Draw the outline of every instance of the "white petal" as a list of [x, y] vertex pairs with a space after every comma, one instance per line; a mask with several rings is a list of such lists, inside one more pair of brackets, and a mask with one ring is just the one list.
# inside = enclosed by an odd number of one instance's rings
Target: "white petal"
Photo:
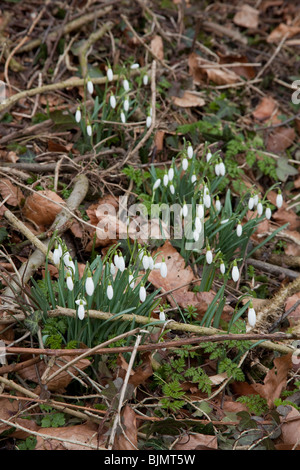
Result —
[[148, 84], [149, 78], [147, 74], [146, 73], [143, 77], [143, 84], [146, 86]]
[[90, 136], [91, 138], [92, 134], [92, 129], [91, 125], [87, 125], [87, 130], [86, 128], [88, 136]]
[[193, 148], [190, 144], [187, 149], [187, 154], [189, 159], [192, 159], [193, 155], [194, 151], [193, 153]]
[[256, 313], [253, 307], [251, 307], [250, 309], [249, 307], [248, 314], [248, 322], [251, 327], [254, 327], [256, 323]]
[[142, 263], [145, 270], [149, 269], [149, 259], [147, 255], [144, 255], [143, 260], [142, 258]]
[[123, 87], [126, 92], [128, 92], [130, 88], [129, 83], [127, 79], [123, 80]]
[[220, 270], [222, 274], [225, 274], [225, 265], [226, 264], [222, 263], [220, 265]]
[[167, 266], [165, 262], [163, 261], [161, 264], [160, 269], [160, 273], [163, 278], [166, 278], [167, 276]]
[[272, 213], [271, 209], [268, 207], [267, 206], [265, 213], [267, 219], [271, 219]]
[[90, 296], [92, 296], [94, 292], [94, 284], [93, 280], [91, 276], [88, 276], [86, 280], [85, 285], [86, 293]]
[[168, 171], [168, 175], [169, 181], [172, 181], [174, 177], [174, 171], [173, 167], [170, 167]]
[[55, 248], [53, 252], [53, 260], [55, 264], [59, 264], [60, 263], [61, 253], [60, 255], [60, 250], [57, 248]]
[[159, 187], [161, 183], [161, 179], [157, 179], [154, 184], [153, 186], [153, 190], [155, 190]]
[[124, 110], [127, 112], [129, 109], [129, 100], [127, 99], [125, 99], [123, 105]]
[[78, 318], [81, 320], [83, 320], [85, 316], [85, 310], [84, 305], [80, 304], [78, 308], [77, 315], [78, 313]]
[[163, 178], [163, 182], [164, 186], [167, 186], [169, 181], [168, 175], [166, 173]]
[[206, 260], [208, 264], [211, 264], [213, 260], [213, 256], [211, 250], [208, 250], [206, 253]]
[[116, 100], [114, 95], [111, 95], [110, 98], [110, 106], [114, 109], [116, 106]]
[[137, 63], [133, 63], [135, 64], [132, 64], [130, 68], [133, 69], [131, 70], [138, 69], [139, 68], [139, 64]]
[[81, 120], [81, 113], [80, 109], [77, 109], [76, 113], [75, 114], [75, 119], [78, 124]]
[[94, 87], [92, 81], [89, 80], [87, 83], [87, 87], [88, 91], [92, 96], [94, 89]]
[[283, 197], [281, 193], [277, 194], [276, 200], [276, 204], [277, 208], [278, 208], [282, 207], [283, 203]]
[[152, 118], [151, 116], [147, 116], [146, 123], [147, 128], [151, 128], [150, 127], [152, 123]]
[[69, 290], [72, 291], [73, 291], [74, 286], [73, 282], [72, 277], [71, 275], [67, 275], [66, 283]]
[[112, 81], [113, 79], [113, 72], [111, 68], [108, 68], [107, 71], [107, 77], [109, 81]]
[[182, 167], [184, 171], [186, 171], [188, 167], [188, 162], [187, 158], [184, 158], [182, 161]]
[[249, 210], [252, 210], [254, 206], [254, 198], [252, 197], [250, 197], [248, 202], [248, 206]]
[[232, 278], [234, 282], [237, 282], [239, 279], [239, 270], [237, 266], [235, 264], [232, 269]]
[[107, 296], [110, 301], [113, 297], [113, 287], [110, 285], [108, 285], [107, 290]]
[[146, 297], [146, 290], [144, 286], [141, 286], [140, 289], [139, 293], [140, 301], [143, 302], [145, 301]]
[[163, 310], [161, 310], [159, 314], [159, 320], [164, 322], [166, 319], [166, 318], [165, 314]]
[[259, 215], [261, 216], [263, 212], [263, 206], [261, 202], [260, 201], [257, 205], [257, 211], [258, 215]]
[[170, 190], [171, 194], [175, 195], [173, 194], [175, 194], [175, 189], [172, 183], [170, 186]]
[[121, 112], [120, 114], [121, 122], [124, 124], [126, 122], [126, 118], [124, 112]]
[[212, 157], [212, 156], [211, 152], [208, 152], [206, 156], [206, 161], [209, 162]]
[[238, 226], [237, 224], [236, 233], [239, 238], [242, 234], [242, 226], [239, 222]]

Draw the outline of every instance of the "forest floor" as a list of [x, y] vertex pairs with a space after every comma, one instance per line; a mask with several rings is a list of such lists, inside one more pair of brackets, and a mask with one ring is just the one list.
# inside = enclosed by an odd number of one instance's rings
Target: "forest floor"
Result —
[[272, 0], [219, 2], [194, 0], [32, 1], [4, 0], [0, 9], [0, 445], [2, 450], [106, 450], [111, 451], [300, 450], [300, 387], [299, 362], [300, 326], [300, 16], [296, 1]]

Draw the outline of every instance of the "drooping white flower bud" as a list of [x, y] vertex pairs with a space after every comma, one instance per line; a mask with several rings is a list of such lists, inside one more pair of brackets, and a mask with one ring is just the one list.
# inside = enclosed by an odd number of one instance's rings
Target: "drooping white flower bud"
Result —
[[146, 73], [143, 77], [143, 83], [146, 87], [148, 84], [149, 78], [147, 74]]
[[197, 178], [195, 173], [194, 172], [191, 178], [191, 182], [194, 183], [197, 181]]
[[220, 176], [220, 164], [218, 161], [215, 165], [215, 172], [216, 176]]
[[267, 207], [265, 213], [265, 215], [268, 220], [271, 219], [272, 213], [272, 212], [270, 208], [271, 207]]
[[189, 159], [192, 159], [193, 158], [194, 150], [193, 152], [193, 147], [189, 144], [187, 148], [187, 155]]
[[195, 219], [195, 228], [199, 234], [201, 233], [202, 229], [202, 223], [200, 218], [198, 217], [200, 216], [196, 216]]
[[130, 66], [130, 67], [132, 70], [137, 69], [139, 68], [139, 64], [137, 63], [135, 63]]
[[150, 128], [150, 127], [152, 123], [152, 119], [151, 115], [148, 115], [146, 119], [146, 127], [149, 128]]
[[85, 288], [87, 295], [92, 296], [94, 292], [94, 284], [93, 279], [90, 273], [87, 277], [85, 284]]
[[127, 98], [126, 97], [123, 103], [123, 107], [125, 112], [128, 112], [129, 108], [129, 99]]
[[135, 288], [134, 287], [134, 277], [132, 273], [130, 271], [128, 278], [128, 283], [131, 289]]
[[71, 272], [68, 270], [66, 274], [66, 281], [67, 287], [69, 291], [73, 291], [74, 287], [74, 285]]
[[121, 121], [124, 125], [126, 123], [126, 119], [125, 115], [123, 111], [121, 111], [120, 115]]
[[171, 184], [170, 187], [170, 191], [173, 196], [175, 193], [175, 188], [173, 184]]
[[211, 197], [207, 192], [204, 196], [204, 204], [206, 208], [210, 208], [211, 204]]
[[225, 176], [226, 170], [225, 165], [223, 161], [222, 160], [219, 164], [219, 170], [220, 176]]
[[188, 166], [188, 160], [185, 156], [182, 161], [182, 168], [185, 172], [187, 170]]
[[224, 276], [226, 268], [224, 263], [221, 259], [220, 267], [220, 271]]
[[217, 212], [220, 212], [221, 210], [221, 203], [218, 197], [217, 196], [216, 201], [215, 203]]
[[88, 91], [92, 96], [94, 89], [94, 87], [92, 81], [89, 79], [87, 82], [87, 87]]
[[233, 281], [236, 282], [239, 280], [239, 270], [235, 261], [234, 264], [232, 268], [232, 272], [231, 273]]
[[121, 255], [119, 255], [118, 260], [118, 268], [122, 273], [125, 269], [125, 261], [123, 256]]
[[86, 127], [87, 134], [90, 138], [92, 135], [92, 126], [89, 124], [87, 124], [87, 129]]
[[193, 238], [195, 242], [198, 242], [200, 236], [198, 231], [195, 229], [193, 232]]
[[146, 290], [143, 284], [141, 284], [139, 292], [139, 297], [141, 302], [144, 302], [146, 299]]
[[213, 260], [213, 256], [212, 252], [210, 248], [208, 248], [208, 250], [206, 252], [206, 260], [207, 264], [211, 264]]
[[243, 229], [241, 223], [238, 223], [238, 224], [236, 228], [236, 233], [239, 238], [242, 234]]
[[78, 107], [75, 114], [75, 119], [77, 123], [80, 123], [81, 119], [81, 111], [79, 107]]
[[174, 177], [174, 168], [171, 166], [168, 171], [168, 175], [169, 181], [172, 181]]
[[78, 299], [74, 302], [78, 305], [77, 314], [79, 319], [82, 320], [84, 319], [85, 315], [85, 309], [86, 301], [83, 299]]
[[113, 296], [114, 292], [113, 294], [113, 288], [111, 284], [112, 283], [109, 283], [107, 289], [106, 294], [109, 300], [112, 300]]
[[162, 261], [160, 267], [160, 273], [163, 278], [166, 278], [167, 276], [167, 266], [164, 258], [162, 258]]
[[60, 244], [56, 244], [55, 248], [53, 252], [53, 260], [56, 265], [57, 265], [61, 262], [60, 261], [62, 254], [62, 250]]
[[203, 203], [201, 203], [197, 205], [197, 214], [200, 219], [200, 220], [204, 218], [204, 207]]
[[161, 179], [157, 179], [154, 184], [153, 187], [153, 191], [155, 191], [159, 187], [161, 183]]
[[248, 205], [249, 210], [252, 210], [254, 206], [254, 197], [250, 196], [252, 197], [249, 198]]
[[182, 209], [182, 213], [183, 217], [187, 217], [188, 213], [188, 207], [186, 203], [184, 202]]
[[114, 95], [112, 94], [111, 93], [110, 100], [110, 105], [114, 110], [116, 106], [116, 99]]
[[111, 67], [108, 67], [107, 72], [107, 77], [109, 81], [112, 81], [113, 79], [113, 72]]
[[123, 87], [126, 93], [127, 92], [130, 90], [130, 86], [128, 81], [129, 80], [125, 79], [123, 81]]
[[207, 164], [209, 162], [212, 157], [212, 156], [211, 152], [208, 152], [206, 156], [206, 158]]
[[276, 198], [276, 204], [277, 208], [281, 208], [283, 204], [283, 197], [281, 191], [282, 190], [279, 190]]
[[169, 181], [168, 174], [166, 174], [168, 173], [164, 174], [163, 181], [163, 183], [165, 187], [167, 186]]
[[263, 212], [263, 206], [260, 200], [257, 205], [257, 212], [259, 216], [261, 216]]
[[159, 319], [160, 321], [165, 322], [166, 320], [165, 312], [164, 311], [162, 305], [160, 308]]
[[149, 259], [147, 254], [145, 252], [145, 254], [142, 259], [142, 262], [144, 270], [150, 269], [149, 268]]
[[249, 325], [253, 328], [255, 326], [256, 322], [256, 313], [252, 303], [251, 301], [248, 311], [248, 321]]

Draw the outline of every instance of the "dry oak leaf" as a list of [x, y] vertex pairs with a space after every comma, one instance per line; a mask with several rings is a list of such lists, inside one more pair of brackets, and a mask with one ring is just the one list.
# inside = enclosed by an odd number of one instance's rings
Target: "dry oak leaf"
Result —
[[285, 417], [281, 417], [282, 424], [281, 427], [281, 439], [285, 445], [292, 445], [299, 444], [300, 434], [300, 414], [298, 410], [291, 406], [291, 410]]
[[[287, 223], [289, 223], [288, 230], [292, 232], [296, 230], [300, 227], [300, 217], [292, 210], [287, 210], [282, 206], [281, 208], [276, 211], [272, 214], [272, 218], [281, 226]], [[286, 231], [285, 229], [284, 234]]]
[[233, 22], [237, 25], [246, 28], [256, 29], [258, 27], [259, 19], [259, 10], [256, 9], [247, 4], [243, 4], [239, 9], [235, 15], [233, 19]]
[[150, 46], [151, 50], [156, 57], [162, 61], [164, 58], [164, 50], [163, 41], [161, 37], [162, 36], [156, 35], [151, 41], [151, 42]]
[[[37, 437], [37, 442], [35, 450], [91, 450], [90, 445], [94, 447], [104, 448], [107, 436], [100, 436], [100, 441], [98, 441], [98, 425], [89, 421], [86, 423], [77, 425], [54, 428], [40, 428], [39, 432], [50, 437], [48, 439], [38, 436]], [[56, 440], [55, 437], [64, 439], [64, 441]], [[80, 445], [81, 442], [84, 445]]]
[[[17, 418], [16, 420], [12, 419], [13, 416], [18, 414], [20, 410], [18, 400], [12, 400], [5, 398], [0, 398], [0, 434], [12, 428], [14, 422], [19, 424], [29, 429], [28, 432], [16, 429], [10, 436], [14, 437], [18, 439], [26, 439], [30, 433], [31, 430], [35, 431], [39, 428], [33, 420], [25, 420], [21, 418]], [[8, 424], [1, 423], [1, 418], [5, 420], [11, 420], [11, 426], [7, 425]], [[24, 426], [24, 421], [26, 421], [26, 425]]]
[[217, 85], [232, 84], [240, 81], [240, 77], [235, 73], [229, 70], [227, 71], [220, 68], [218, 64], [215, 64], [204, 59], [203, 59], [195, 53], [190, 53], [188, 60], [189, 72], [193, 79], [194, 84], [198, 85], [209, 82], [210, 80], [217, 84]]
[[63, 199], [58, 195], [54, 192], [50, 190], [45, 190], [36, 192], [27, 197], [23, 209], [23, 215], [29, 220], [33, 222], [38, 226], [47, 226], [51, 225], [54, 221], [56, 217], [61, 211], [65, 203]]
[[292, 366], [292, 355], [291, 353], [280, 357], [276, 357], [274, 360], [274, 367], [268, 371], [265, 377], [263, 384], [252, 384], [252, 386], [262, 397], [266, 399], [268, 404], [269, 408], [274, 408], [274, 400], [280, 397], [282, 392], [286, 388], [287, 380], [287, 375]]
[[125, 405], [121, 415], [121, 422], [122, 428], [117, 431], [116, 437], [113, 446], [113, 450], [138, 450], [137, 437], [137, 418], [136, 414], [129, 405]]
[[275, 130], [266, 137], [266, 148], [268, 152], [278, 153], [282, 152], [288, 148], [292, 145], [294, 140], [295, 140], [296, 134], [294, 129], [290, 127], [285, 128], [279, 128]]
[[225, 68], [227, 63], [231, 65], [230, 70], [242, 78], [249, 80], [253, 79], [256, 75], [255, 67], [245, 64], [249, 64], [249, 59], [245, 55], [231, 54], [232, 55], [226, 54], [225, 55], [218, 53], [220, 60], [220, 64], [223, 64]]
[[256, 121], [262, 122], [266, 121], [272, 118], [271, 124], [275, 124], [281, 122], [277, 119], [278, 109], [278, 105], [276, 101], [271, 97], [270, 96], [266, 96], [261, 99], [261, 100], [256, 107], [252, 114], [252, 115]]
[[6, 203], [12, 206], [20, 206], [23, 200], [25, 199], [23, 194], [19, 188], [13, 184], [11, 182], [8, 178], [2, 178], [0, 181], [0, 193], [3, 199], [7, 198]]
[[180, 97], [176, 96], [172, 96], [172, 101], [174, 105], [185, 108], [190, 107], [201, 107], [205, 105], [205, 102], [203, 98], [196, 94], [192, 92], [188, 91], [184, 91], [182, 96]]
[[216, 436], [208, 435], [198, 433], [196, 434], [187, 434], [182, 436], [172, 449], [178, 451], [195, 450], [199, 446], [203, 446], [209, 450], [218, 450], [217, 438]]
[[284, 38], [282, 37], [286, 36], [286, 39], [294, 36], [300, 33], [300, 26], [286, 25], [288, 24], [281, 23], [271, 32], [267, 38], [267, 42], [270, 43], [274, 43], [279, 42]]

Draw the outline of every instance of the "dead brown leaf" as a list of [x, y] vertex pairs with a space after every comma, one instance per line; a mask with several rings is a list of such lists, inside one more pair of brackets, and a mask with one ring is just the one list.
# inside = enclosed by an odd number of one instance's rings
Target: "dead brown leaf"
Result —
[[277, 116], [278, 112], [278, 104], [273, 98], [269, 96], [264, 96], [261, 100], [252, 113], [253, 118], [259, 122], [263, 122], [268, 120], [272, 118], [271, 124], [275, 124], [279, 122], [279, 121], [276, 116]]
[[175, 445], [173, 449], [179, 451], [196, 450], [198, 446], [203, 446], [209, 450], [218, 450], [217, 436], [207, 435], [198, 433], [196, 434], [187, 434], [181, 437]]
[[5, 198], [8, 197], [6, 203], [12, 206], [20, 206], [23, 200], [25, 199], [23, 194], [19, 188], [19, 187], [14, 185], [8, 178], [2, 178], [0, 181], [0, 193], [3, 199], [7, 199]]
[[[142, 364], [135, 369], [136, 370], [131, 370], [129, 379], [128, 383], [132, 384], [135, 388], [145, 383], [147, 379], [153, 375], [153, 372], [151, 358], [151, 353], [146, 353], [141, 356]], [[124, 379], [128, 369], [128, 365], [122, 354], [118, 354], [117, 363], [120, 369], [119, 368], [118, 376]]]
[[176, 96], [172, 96], [172, 100], [174, 105], [185, 108], [190, 107], [201, 107], [205, 105], [205, 102], [203, 98], [189, 91], [184, 91], [182, 96], [180, 97]]
[[233, 21], [236, 25], [246, 28], [256, 29], [258, 27], [259, 19], [259, 10], [256, 9], [247, 4], [242, 4], [242, 5], [234, 16]]
[[231, 84], [235, 83], [241, 79], [236, 73], [230, 71], [226, 71], [214, 64], [201, 58], [200, 56], [195, 53], [191, 53], [188, 58], [189, 72], [193, 79], [194, 83], [198, 85], [212, 81], [218, 85]]
[[[42, 438], [44, 437], [37, 436], [37, 442], [35, 450], [91, 450], [91, 447], [79, 444], [89, 444], [95, 447], [99, 444], [99, 447], [104, 447], [107, 438], [104, 436], [100, 436], [100, 440], [98, 443], [98, 425], [94, 424], [89, 421], [87, 423], [56, 428], [40, 428], [39, 432], [50, 437], [47, 439]], [[64, 440], [63, 441], [54, 439], [56, 437]]]
[[248, 80], [255, 78], [256, 72], [254, 67], [246, 64], [249, 64], [249, 60], [246, 56], [237, 54], [229, 54], [223, 55], [219, 53], [220, 60], [220, 64], [223, 64], [226, 68], [226, 64], [230, 64], [230, 70], [234, 72], [237, 75]]
[[290, 38], [300, 33], [300, 26], [286, 25], [288, 24], [282, 23], [281, 23], [271, 32], [267, 38], [267, 42], [270, 43], [275, 43], [279, 42], [284, 38], [282, 37], [286, 36], [286, 38]]
[[136, 414], [129, 405], [125, 405], [124, 410], [123, 408], [121, 419], [122, 429], [119, 429], [118, 433], [117, 433], [113, 447], [113, 450], [138, 450], [137, 445], [137, 425]]
[[[13, 417], [18, 414], [20, 410], [19, 408], [19, 404], [17, 400], [10, 400], [6, 398], [0, 398], [0, 419], [8, 420], [12, 420], [12, 425], [10, 426], [6, 424], [0, 422], [0, 434], [12, 428], [14, 421]], [[36, 431], [39, 428], [33, 420], [26, 420], [26, 425], [25, 427], [29, 429], [29, 432], [24, 431], [16, 429], [11, 436], [20, 439], [26, 439], [30, 434], [30, 430]], [[23, 426], [25, 420], [21, 418], [16, 418], [15, 422]]]
[[281, 427], [281, 433], [282, 431], [281, 439], [285, 445], [292, 445], [299, 444], [300, 434], [300, 414], [298, 410], [291, 406], [291, 410], [285, 417], [281, 417], [282, 424]]
[[282, 206], [281, 208], [276, 211], [272, 214], [273, 219], [280, 225], [283, 225], [289, 222], [288, 231], [296, 231], [300, 226], [300, 217], [292, 210], [287, 210]]
[[263, 385], [256, 383], [251, 385], [262, 397], [266, 399], [268, 404], [269, 408], [274, 408], [274, 400], [280, 397], [283, 390], [285, 389], [287, 380], [287, 375], [292, 366], [291, 358], [293, 354], [288, 354], [283, 356], [274, 358], [274, 367], [268, 371], [265, 377]]
[[63, 199], [58, 195], [54, 192], [50, 190], [44, 190], [42, 191], [36, 192], [27, 197], [23, 209], [23, 215], [29, 220], [35, 223], [39, 227], [43, 226], [47, 226], [51, 225], [54, 221], [57, 214], [61, 212], [62, 208], [61, 205], [65, 204]]
[[271, 133], [266, 137], [266, 148], [268, 152], [278, 153], [282, 152], [291, 146], [296, 137], [296, 134], [294, 129], [290, 127], [285, 128], [283, 127], [279, 127]]
[[[296, 309], [291, 312], [287, 317], [290, 324], [290, 326], [294, 326], [298, 324], [299, 324], [300, 318], [300, 304]], [[300, 292], [299, 292], [287, 298], [285, 305], [285, 312], [286, 312], [295, 305], [296, 302], [300, 300]]]
[[156, 35], [151, 41], [150, 46], [151, 50], [156, 57], [161, 60], [165, 59], [164, 58], [164, 47], [162, 37], [158, 35]]

